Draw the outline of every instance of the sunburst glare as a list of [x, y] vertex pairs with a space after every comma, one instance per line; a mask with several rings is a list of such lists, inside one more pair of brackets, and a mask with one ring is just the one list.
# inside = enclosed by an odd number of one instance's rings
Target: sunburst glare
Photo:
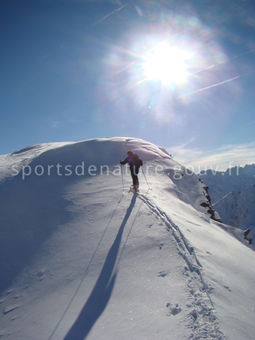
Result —
[[[165, 17], [164, 24], [160, 23], [150, 26], [149, 31], [141, 31], [138, 35], [136, 30], [130, 30], [118, 45], [110, 48], [110, 52], [105, 64], [105, 72], [101, 82], [100, 95], [104, 94], [104, 98], [112, 103], [121, 112], [138, 111], [161, 125], [174, 120], [174, 124], [181, 124], [188, 111], [196, 112], [203, 107], [206, 113], [209, 105], [213, 105], [218, 100], [226, 115], [233, 105], [233, 100], [226, 100], [226, 98], [237, 98], [239, 94], [239, 84], [235, 81], [239, 78], [234, 68], [212, 30], [204, 25], [197, 18], [175, 17], [170, 15]], [[220, 85], [225, 87], [224, 95], [219, 92], [215, 96], [216, 90]], [[195, 107], [199, 102], [199, 108]]]
[[160, 43], [144, 56], [143, 69], [144, 75], [147, 80], [160, 81], [164, 85], [178, 85], [186, 83], [189, 77], [188, 64], [192, 57], [192, 53], [178, 47], [172, 47], [165, 43]]

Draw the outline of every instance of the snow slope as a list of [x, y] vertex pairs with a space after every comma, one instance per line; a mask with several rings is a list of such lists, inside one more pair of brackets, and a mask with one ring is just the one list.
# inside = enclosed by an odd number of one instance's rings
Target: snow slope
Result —
[[[1, 179], [0, 186], [0, 268], [1, 272], [0, 287], [1, 292], [0, 305], [2, 313], [0, 320], [0, 336], [4, 339], [145, 339], [254, 339], [254, 320], [255, 284], [254, 252], [241, 242], [242, 237], [239, 230], [212, 220], [204, 186], [194, 174], [188, 173], [163, 150], [152, 144], [138, 139], [120, 137], [71, 143], [38, 145], [0, 158]], [[146, 162], [143, 168], [146, 178], [140, 173], [140, 194], [135, 196], [129, 192], [130, 178], [128, 171], [123, 176], [124, 192], [122, 188], [122, 177], [116, 166], [128, 150], [134, 150]], [[84, 161], [86, 170], [84, 175], [58, 176], [56, 165], [76, 167]], [[88, 167], [91, 163], [96, 166], [109, 165], [111, 172], [88, 174]], [[52, 165], [50, 175], [35, 176], [34, 171], [38, 165], [45, 167]], [[33, 170], [31, 175], [22, 179], [22, 167], [29, 164]], [[13, 167], [20, 171], [17, 177]]]

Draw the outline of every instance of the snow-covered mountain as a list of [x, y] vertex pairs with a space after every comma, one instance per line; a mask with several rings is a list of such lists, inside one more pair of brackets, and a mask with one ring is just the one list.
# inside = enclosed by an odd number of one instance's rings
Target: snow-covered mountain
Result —
[[[139, 139], [118, 137], [75, 142], [37, 145], [0, 157], [0, 261], [1, 277], [0, 281], [1, 299], [0, 336], [4, 339], [34, 340], [47, 339], [191, 339], [254, 339], [255, 253], [244, 243], [241, 231], [213, 220], [214, 215], [205, 186], [196, 175], [192, 174], [170, 157], [167, 152], [150, 143]], [[135, 151], [144, 161], [143, 172], [139, 172], [140, 192], [137, 196], [129, 192], [131, 181], [129, 171], [120, 171], [119, 160], [125, 157], [127, 150]]]
[[251, 228], [251, 236], [254, 240], [255, 234], [255, 164], [238, 167], [231, 168], [223, 172], [209, 170], [200, 175], [203, 181], [208, 187], [209, 193], [212, 200], [212, 205], [219, 213], [223, 222], [235, 226], [240, 227], [244, 229]]

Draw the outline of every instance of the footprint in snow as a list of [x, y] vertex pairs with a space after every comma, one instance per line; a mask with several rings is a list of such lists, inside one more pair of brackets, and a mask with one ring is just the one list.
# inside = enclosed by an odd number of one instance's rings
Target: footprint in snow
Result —
[[189, 315], [193, 318], [194, 321], [198, 319], [198, 311], [195, 309], [193, 309], [190, 313]]
[[161, 271], [158, 273], [158, 277], [163, 277], [167, 276], [167, 272], [165, 271]]
[[45, 270], [43, 269], [39, 271], [36, 273], [37, 278], [41, 281], [44, 279], [45, 274]]
[[180, 306], [177, 304], [175, 304], [167, 303], [166, 306], [168, 310], [168, 314], [169, 316], [171, 315], [175, 315], [179, 314], [182, 310]]
[[188, 277], [189, 277], [189, 272], [190, 272], [188, 268], [188, 267], [185, 266], [183, 270], [183, 275], [184, 275]]
[[225, 285], [223, 287], [229, 291], [230, 292], [231, 292], [231, 288], [229, 286]]
[[5, 314], [5, 315], [11, 312], [12, 312], [17, 309], [21, 307], [21, 305], [17, 304], [12, 305], [6, 306], [4, 310], [3, 309], [3, 314]]
[[164, 243], [160, 243], [159, 248], [162, 249], [164, 245]]

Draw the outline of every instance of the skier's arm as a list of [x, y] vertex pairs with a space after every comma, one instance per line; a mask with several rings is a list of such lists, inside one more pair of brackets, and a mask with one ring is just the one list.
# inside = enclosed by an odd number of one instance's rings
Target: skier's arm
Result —
[[127, 163], [128, 163], [128, 157], [122, 161], [120, 161], [120, 164], [123, 165]]

